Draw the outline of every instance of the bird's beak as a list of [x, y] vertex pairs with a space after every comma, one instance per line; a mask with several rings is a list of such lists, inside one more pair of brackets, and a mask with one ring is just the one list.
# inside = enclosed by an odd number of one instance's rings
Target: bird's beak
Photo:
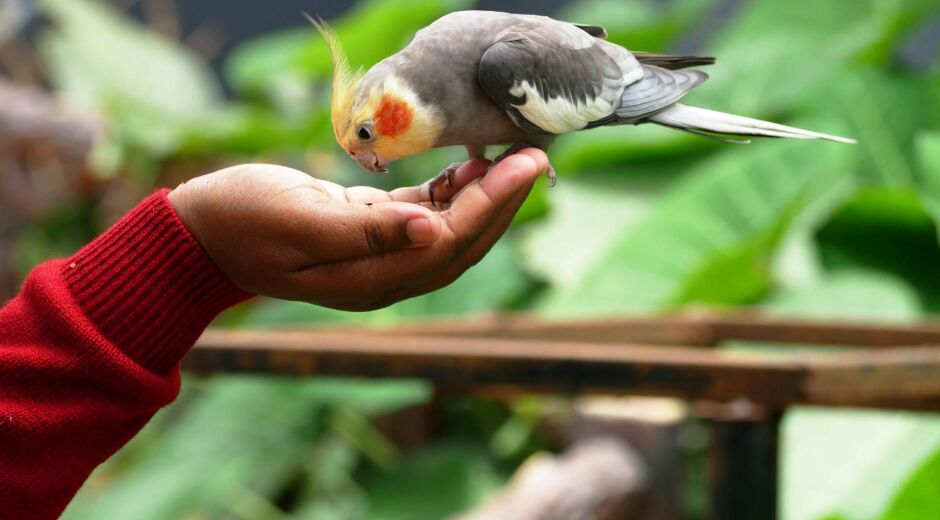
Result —
[[388, 173], [388, 164], [392, 161], [389, 161], [380, 157], [374, 152], [358, 152], [356, 153], [350, 152], [350, 156], [354, 158], [365, 170], [373, 172]]

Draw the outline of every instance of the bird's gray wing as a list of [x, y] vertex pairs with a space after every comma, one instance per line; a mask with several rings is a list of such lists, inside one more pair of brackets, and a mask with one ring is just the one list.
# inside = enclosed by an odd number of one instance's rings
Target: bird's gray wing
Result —
[[650, 65], [642, 65], [643, 78], [626, 88], [612, 114], [606, 121], [599, 121], [594, 125], [618, 123], [629, 123], [638, 122], [673, 104], [683, 97], [688, 91], [705, 81], [709, 77], [704, 72], [693, 70], [672, 70]]
[[592, 122], [608, 118], [617, 106], [626, 85], [641, 78], [644, 72], [634, 58], [625, 51], [623, 56], [613, 57], [601, 47], [604, 42], [572, 24], [541, 18], [530, 23], [527, 19], [522, 21], [526, 26], [510, 31], [483, 53], [478, 70], [478, 79], [482, 88], [494, 102], [505, 110], [519, 126], [531, 132], [561, 134], [589, 127]]
[[588, 31], [574, 25], [543, 18], [540, 22], [507, 34], [483, 53], [478, 70], [478, 79], [482, 88], [494, 102], [505, 110], [517, 125], [530, 132], [559, 134], [610, 124], [636, 122], [669, 106], [708, 77], [700, 71], [672, 71], [660, 67], [642, 65], [632, 54], [622, 47], [591, 36]]

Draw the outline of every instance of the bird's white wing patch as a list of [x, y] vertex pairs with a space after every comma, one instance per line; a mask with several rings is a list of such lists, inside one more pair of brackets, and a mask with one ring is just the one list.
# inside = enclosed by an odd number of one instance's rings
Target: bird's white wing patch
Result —
[[528, 121], [545, 131], [555, 134], [562, 134], [579, 130], [585, 128], [589, 123], [603, 118], [611, 114], [614, 108], [613, 104], [602, 96], [586, 102], [573, 102], [561, 96], [548, 98], [543, 98], [536, 87], [527, 81], [515, 82], [508, 92], [516, 97], [525, 97], [525, 103], [520, 105], [513, 105]]

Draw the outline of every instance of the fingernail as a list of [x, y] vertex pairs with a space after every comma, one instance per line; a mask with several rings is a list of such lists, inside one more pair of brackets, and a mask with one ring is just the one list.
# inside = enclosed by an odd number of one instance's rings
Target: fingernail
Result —
[[434, 241], [434, 232], [430, 220], [426, 217], [418, 217], [408, 221], [406, 229], [407, 235], [411, 242], [417, 244], [422, 244], [429, 243]]

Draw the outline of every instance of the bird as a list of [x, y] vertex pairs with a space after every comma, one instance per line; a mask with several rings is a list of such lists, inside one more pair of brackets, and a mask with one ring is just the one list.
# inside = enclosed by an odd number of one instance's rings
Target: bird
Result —
[[[851, 139], [682, 104], [682, 97], [708, 79], [706, 72], [691, 68], [715, 63], [714, 57], [631, 51], [608, 40], [604, 27], [559, 21], [546, 16], [470, 10], [448, 13], [420, 30], [402, 50], [378, 62], [368, 70], [351, 68], [336, 33], [324, 22], [306, 15], [326, 40], [332, 60], [331, 122], [338, 144], [367, 171], [386, 172], [393, 161], [437, 147], [464, 146], [470, 159], [483, 158], [487, 146], [510, 145], [492, 164], [528, 146], [546, 150], [559, 135], [605, 126], [654, 124], [728, 142], [745, 143], [750, 141], [731, 138], [753, 136], [824, 140], [855, 144]], [[432, 204], [435, 190], [444, 182], [450, 184], [459, 162], [444, 169], [428, 183]], [[550, 164], [547, 173], [554, 187], [557, 176]]]

